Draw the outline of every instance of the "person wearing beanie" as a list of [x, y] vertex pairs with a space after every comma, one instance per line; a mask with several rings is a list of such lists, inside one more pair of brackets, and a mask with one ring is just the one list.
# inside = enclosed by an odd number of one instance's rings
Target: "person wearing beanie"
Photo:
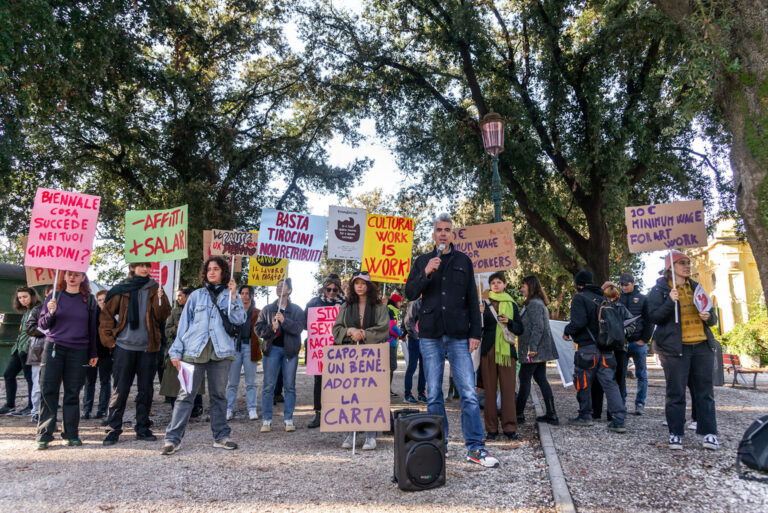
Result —
[[703, 436], [703, 447], [712, 450], [719, 449], [713, 383], [715, 357], [720, 348], [710, 328], [718, 322], [714, 310], [700, 312], [693, 299], [698, 283], [690, 279], [691, 263], [689, 257], [680, 251], [672, 251], [665, 257], [665, 269], [648, 296], [648, 314], [651, 322], [656, 324], [655, 346], [660, 357], [665, 376], [666, 390], [665, 415], [669, 430], [669, 448], [675, 450], [682, 449], [682, 439], [684, 432], [686, 401], [686, 385], [691, 381], [697, 424], [696, 433]]
[[570, 322], [564, 329], [563, 339], [573, 341], [577, 346], [574, 362], [574, 375], [579, 405], [579, 415], [568, 420], [570, 425], [591, 426], [593, 422], [592, 415], [593, 411], [591, 392], [593, 381], [597, 379], [605, 392], [608, 412], [612, 419], [608, 425], [609, 430], [619, 433], [626, 432], [625, 423], [626, 410], [622, 401], [618, 386], [614, 378], [617, 363], [613, 352], [601, 352], [597, 345], [600, 327], [599, 322], [599, 307], [606, 299], [601, 288], [593, 284], [593, 274], [589, 271], [579, 271], [574, 277], [577, 293], [573, 298], [570, 308]]
[[107, 434], [102, 444], [107, 446], [116, 444], [122, 431], [124, 412], [134, 378], [137, 382], [135, 433], [137, 440], [153, 441], [158, 438], [151, 432], [149, 415], [154, 391], [153, 380], [156, 370], [157, 353], [161, 347], [160, 324], [167, 319], [171, 311], [170, 303], [163, 290], [149, 275], [151, 263], [129, 263], [129, 276], [124, 280], [109, 290], [99, 317], [99, 337], [105, 348], [113, 349], [113, 387], [108, 409]]
[[[307, 304], [305, 310], [305, 324], [309, 327], [308, 318], [310, 308], [336, 306], [341, 306], [345, 300], [339, 276], [332, 273], [327, 276], [324, 281], [318, 296], [311, 299]], [[315, 415], [313, 419], [307, 426], [309, 428], [318, 428], [321, 423], [321, 413], [322, 405], [321, 401], [322, 379], [321, 375], [314, 375], [313, 398], [313, 403]], [[307, 342], [306, 352], [308, 359], [309, 348]]]

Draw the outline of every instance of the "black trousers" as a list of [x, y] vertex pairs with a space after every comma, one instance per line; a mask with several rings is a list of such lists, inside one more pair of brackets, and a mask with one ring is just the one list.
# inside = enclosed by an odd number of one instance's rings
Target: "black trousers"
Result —
[[164, 342], [160, 347], [159, 351], [156, 353], [156, 371], [158, 378], [158, 383], [162, 383], [162, 381], [164, 370], [164, 361], [167, 350], [167, 346]]
[[59, 392], [62, 385], [64, 390], [62, 407], [63, 413], [63, 424], [62, 439], [69, 439], [79, 438], [79, 394], [84, 382], [86, 368], [88, 364], [88, 349], [72, 349], [57, 344], [55, 348], [55, 358], [52, 354], [53, 344], [46, 341], [43, 353], [40, 378], [41, 398], [39, 412], [39, 421], [37, 431], [37, 441], [52, 442], [56, 426], [56, 421], [59, 404]]
[[321, 400], [322, 384], [322, 375], [314, 375], [313, 400], [313, 404], [315, 412], [320, 412], [322, 408]]
[[111, 355], [108, 357], [100, 357], [96, 367], [90, 367], [86, 369], [85, 386], [83, 391], [82, 408], [83, 413], [90, 414], [93, 408], [97, 378], [100, 384], [99, 397], [97, 412], [106, 414], [111, 394], [111, 380], [113, 363]]
[[684, 436], [685, 430], [686, 387], [691, 387], [692, 401], [695, 406], [695, 418], [697, 422], [697, 434], [703, 435], [710, 434], [717, 434], [717, 430], [713, 383], [714, 353], [705, 341], [694, 345], [688, 344], [682, 344], [682, 356], [676, 356], [660, 355], [666, 382], [666, 393], [665, 412], [670, 434]]
[[15, 407], [15, 402], [17, 391], [17, 386], [16, 377], [21, 370], [28, 385], [28, 397], [27, 406], [31, 407], [31, 401], [32, 379], [31, 366], [26, 365], [27, 353], [16, 350], [12, 354], [4, 372], [4, 377], [6, 389], [6, 404], [11, 408]]
[[[617, 363], [614, 376], [623, 402], [626, 397], [626, 390], [627, 352], [622, 350], [614, 350], [613, 352]], [[591, 391], [593, 412], [592, 417], [596, 419], [600, 418], [602, 414], [604, 390], [598, 379], [593, 382]]]
[[541, 391], [548, 414], [554, 412], [550, 410], [554, 404], [553, 393], [546, 376], [546, 362], [538, 362], [536, 363], [521, 363], [518, 375], [519, 377], [519, 384], [518, 393], [516, 401], [516, 412], [518, 416], [523, 415], [528, 398], [530, 394], [531, 382], [531, 377], [535, 380]]
[[136, 419], [134, 426], [136, 433], [145, 433], [149, 431], [150, 425], [149, 415], [154, 390], [153, 384], [156, 360], [156, 354], [145, 351], [132, 351], [116, 346], [113, 352], [113, 376], [114, 380], [112, 393], [109, 405], [108, 426], [107, 432], [122, 433], [123, 416], [131, 387], [136, 376], [138, 392], [136, 396]]

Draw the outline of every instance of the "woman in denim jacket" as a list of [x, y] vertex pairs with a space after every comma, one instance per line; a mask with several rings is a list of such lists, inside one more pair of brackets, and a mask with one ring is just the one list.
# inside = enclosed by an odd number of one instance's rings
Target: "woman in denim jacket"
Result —
[[229, 439], [231, 430], [226, 420], [226, 388], [231, 364], [235, 354], [235, 339], [225, 330], [224, 315], [234, 327], [243, 324], [246, 320], [243, 304], [238, 294], [236, 280], [230, 279], [226, 285], [224, 279], [230, 272], [228, 261], [221, 257], [215, 256], [206, 260], [201, 271], [201, 281], [205, 286], [192, 292], [184, 306], [179, 323], [176, 337], [168, 352], [171, 362], [177, 370], [181, 371], [181, 361], [194, 366], [191, 390], [181, 389], [175, 403], [171, 420], [166, 430], [165, 441], [161, 454], [170, 455], [177, 451], [193, 407], [194, 400], [205, 373], [207, 377], [210, 405], [210, 422], [214, 440], [214, 447], [230, 450], [237, 449], [237, 444]]

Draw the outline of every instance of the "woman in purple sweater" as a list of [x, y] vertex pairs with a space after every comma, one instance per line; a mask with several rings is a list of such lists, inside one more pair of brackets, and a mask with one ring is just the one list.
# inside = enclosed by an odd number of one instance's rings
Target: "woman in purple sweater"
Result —
[[67, 446], [79, 446], [83, 444], [79, 437], [79, 394], [84, 382], [87, 366], [95, 367], [97, 360], [97, 303], [91, 294], [88, 279], [84, 272], [66, 271], [61, 276], [54, 292], [45, 299], [38, 323], [39, 328], [47, 331], [42, 359], [40, 380], [41, 396], [37, 436], [38, 450], [47, 449], [55, 431], [60, 387], [62, 383], [64, 388], [63, 405], [63, 427], [62, 436]]

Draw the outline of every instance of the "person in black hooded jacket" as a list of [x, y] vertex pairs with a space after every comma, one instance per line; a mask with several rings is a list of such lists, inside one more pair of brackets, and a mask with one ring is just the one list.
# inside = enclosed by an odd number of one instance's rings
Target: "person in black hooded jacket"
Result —
[[576, 386], [579, 405], [579, 415], [569, 420], [569, 424], [585, 426], [593, 425], [591, 389], [594, 378], [598, 379], [604, 390], [608, 405], [608, 412], [612, 418], [608, 426], [609, 430], [619, 433], [627, 432], [624, 424], [626, 411], [614, 376], [617, 362], [613, 352], [601, 352], [597, 346], [596, 340], [599, 335], [599, 304], [606, 299], [601, 289], [593, 284], [593, 274], [588, 271], [579, 271], [574, 277], [575, 285], [578, 291], [572, 301], [570, 309], [571, 320], [564, 330], [563, 338], [577, 343], [577, 350], [574, 359], [574, 382]]

